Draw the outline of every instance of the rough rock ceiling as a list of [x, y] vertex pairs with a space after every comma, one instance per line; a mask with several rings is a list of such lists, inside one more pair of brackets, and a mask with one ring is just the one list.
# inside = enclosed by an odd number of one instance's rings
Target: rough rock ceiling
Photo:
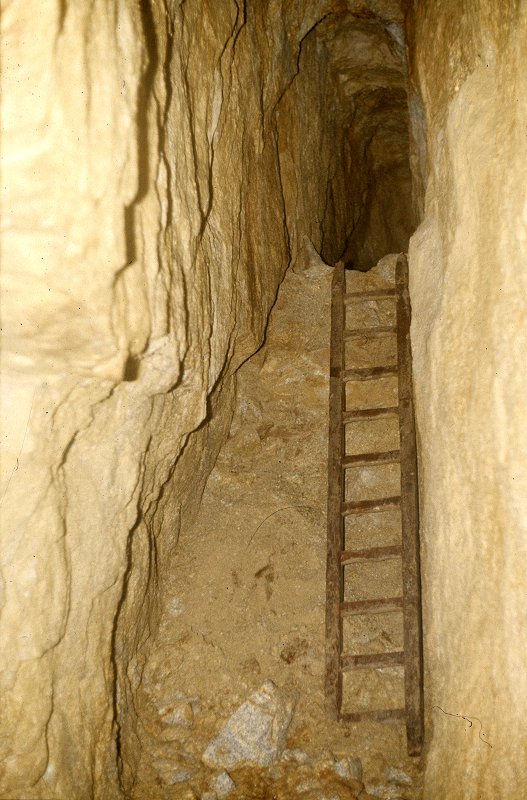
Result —
[[347, 166], [349, 190], [349, 231], [343, 257], [359, 269], [369, 269], [385, 252], [405, 250], [414, 225], [411, 203], [411, 178], [409, 166], [408, 109], [406, 90], [407, 75], [402, 11], [399, 3], [371, 3], [367, 6], [354, 3], [333, 4], [312, 31], [325, 49], [338, 93], [339, 107], [337, 114], [342, 135], [350, 141], [350, 162]]

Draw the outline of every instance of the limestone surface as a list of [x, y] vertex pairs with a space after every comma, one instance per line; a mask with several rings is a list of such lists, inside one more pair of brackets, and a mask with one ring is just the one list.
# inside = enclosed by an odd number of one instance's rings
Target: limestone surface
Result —
[[[473, 0], [271, 0], [264, 2], [93, 0], [7, 0], [2, 6], [2, 253], [0, 635], [0, 798], [114, 800], [142, 791], [139, 773], [152, 742], [157, 788], [192, 798], [191, 782], [201, 769], [192, 738], [218, 724], [212, 694], [228, 714], [266, 675], [307, 690], [290, 731], [304, 753], [311, 720], [341, 756], [345, 732], [324, 727], [321, 696], [323, 653], [324, 435], [320, 412], [327, 387], [327, 341], [314, 326], [299, 334], [302, 312], [318, 320], [326, 294], [307, 295], [300, 272], [315, 250], [331, 263], [340, 255], [365, 269], [387, 250], [402, 250], [413, 226], [408, 149], [420, 226], [410, 245], [414, 367], [420, 457], [427, 728], [426, 797], [430, 800], [522, 800], [527, 782], [526, 578], [527, 538], [527, 214], [525, 200], [527, 180], [527, 6], [518, 0]], [[371, 725], [366, 733], [365, 769], [397, 751], [392, 766], [415, 778], [416, 768], [404, 763], [402, 731], [386, 728], [381, 748]], [[290, 264], [291, 316], [265, 353], [260, 350], [280, 284]], [[326, 791], [308, 764], [280, 777], [282, 793]], [[393, 639], [397, 630], [354, 628], [355, 643]], [[220, 599], [219, 626], [211, 627], [206, 602]], [[198, 517], [199, 501], [223, 443], [224, 447]], [[297, 335], [305, 349], [291, 363], [291, 338]], [[353, 684], [352, 698], [368, 698], [371, 686]], [[341, 787], [334, 795], [359, 796], [363, 786]], [[403, 788], [371, 783], [378, 796]], [[241, 793], [257, 778], [235, 776]], [[192, 680], [200, 685], [203, 709], [193, 699]]]
[[527, 369], [527, 212], [525, 187], [527, 183], [527, 7], [524, 2], [415, 2], [410, 31], [411, 77], [420, 98], [413, 115], [414, 163], [421, 165], [424, 217], [410, 245], [410, 275], [413, 316], [412, 335], [417, 418], [420, 442], [421, 516], [428, 749], [424, 795], [430, 800], [521, 800], [527, 784], [527, 672], [525, 668], [527, 573]]
[[[0, 797], [112, 798], [130, 794], [140, 757], [138, 744], [143, 726], [135, 711], [149, 643], [157, 627], [170, 557], [196, 511], [204, 483], [230, 427], [237, 369], [261, 344], [280, 281], [307, 238], [331, 260], [344, 250], [349, 232], [350, 184], [341, 169], [365, 143], [359, 129], [353, 150], [342, 118], [358, 76], [346, 78], [346, 62], [360, 40], [361, 65], [368, 60], [368, 40], [376, 52], [367, 86], [401, 87], [402, 63], [397, 41], [403, 13], [397, 0], [339, 0], [219, 2], [215, 0], [48, 2], [10, 0], [2, 6], [2, 249], [1, 502]], [[356, 23], [349, 53], [335, 28], [317, 31], [323, 20], [350, 15]], [[180, 722], [191, 723], [189, 709], [181, 709]], [[363, 206], [360, 190], [355, 193], [357, 215]]]

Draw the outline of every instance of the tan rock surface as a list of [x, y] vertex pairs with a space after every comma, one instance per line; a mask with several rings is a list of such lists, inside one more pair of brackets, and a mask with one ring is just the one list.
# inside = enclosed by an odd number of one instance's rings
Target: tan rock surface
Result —
[[[4, 797], [116, 797], [136, 771], [147, 718], [138, 720], [134, 708], [147, 651], [174, 580], [168, 573], [181, 524], [185, 529], [231, 421], [236, 367], [260, 345], [276, 290], [290, 260], [302, 270], [310, 241], [331, 261], [344, 250], [361, 267], [395, 244], [383, 232], [409, 230], [404, 58], [401, 53], [401, 9], [392, 1], [227, 4], [207, 2], [173, 5], [99, 2], [47, 4], [10, 0], [2, 10], [2, 237], [2, 715], [1, 792]], [[524, 640], [525, 471], [525, 204], [526, 12], [519, 3], [436, 4], [422, 0], [411, 23], [415, 186], [428, 184], [425, 219], [411, 247], [416, 382], [421, 451], [428, 722], [432, 729], [427, 795], [434, 799], [522, 797], [526, 775]], [[321, 723], [320, 740], [338, 749], [342, 739], [320, 722], [321, 641], [306, 652], [307, 628], [321, 629], [320, 559], [323, 482], [308, 492], [302, 438], [319, 417], [288, 411], [304, 374], [313, 369], [321, 393], [326, 368], [307, 359], [296, 372], [271, 353], [266, 364], [269, 409], [236, 431], [228, 469], [237, 522], [217, 520], [234, 538], [262, 508], [258, 471], [272, 479], [267, 508], [291, 492], [291, 506], [263, 524], [250, 544], [256, 554], [239, 566], [257, 631], [277, 634], [264, 663], [280, 662], [275, 677], [314, 689], [299, 717]], [[233, 624], [227, 606], [222, 610], [231, 638], [226, 669], [206, 630], [196, 651], [232, 683], [232, 663], [243, 677], [240, 688], [222, 700], [226, 714], [262, 678], [259, 651], [235, 660], [254, 629]], [[200, 724], [199, 703], [179, 686], [162, 713], [185, 732]], [[298, 546], [273, 557], [266, 545], [266, 525], [277, 523], [277, 538], [304, 529], [310, 546], [298, 578]], [[178, 684], [177, 658], [187, 655], [185, 642], [164, 654]], [[380, 779], [381, 744], [364, 764]], [[162, 769], [164, 775], [191, 770], [183, 756]], [[271, 439], [273, 467], [255, 455]], [[305, 742], [312, 729], [298, 721], [295, 736]], [[282, 379], [293, 393], [270, 397]], [[309, 615], [305, 616], [303, 591], [311, 579]], [[204, 569], [216, 567], [218, 559], [203, 552]], [[403, 745], [385, 740], [388, 754]], [[212, 729], [219, 717], [203, 715]]]
[[[314, 129], [298, 159], [299, 139], [323, 101], [323, 71], [302, 102], [291, 102], [286, 119], [278, 114], [299, 65], [302, 40], [326, 13], [348, 10], [390, 23], [402, 17], [396, 1], [286, 3], [151, 2], [44, 3], [10, 0], [2, 7], [2, 500], [1, 797], [112, 798], [126, 788], [138, 759], [134, 696], [143, 668], [142, 647], [156, 628], [168, 557], [176, 546], [180, 525], [191, 513], [229, 425], [234, 399], [233, 372], [260, 344], [277, 287], [290, 260], [293, 239], [302, 244], [329, 195], [333, 211], [314, 230], [334, 248], [344, 247], [346, 238], [343, 185], [333, 176], [345, 143], [337, 141], [331, 161], [327, 130]], [[305, 182], [309, 163], [309, 202], [305, 206], [288, 200]]]
[[[419, 760], [407, 758], [404, 724], [366, 724], [343, 726], [328, 720], [324, 706], [325, 592], [328, 392], [330, 269], [315, 265], [298, 273], [289, 271], [281, 287], [263, 348], [238, 371], [237, 405], [229, 437], [208, 480], [200, 511], [192, 528], [182, 532], [178, 549], [167, 573], [161, 626], [152, 646], [136, 698], [142, 722], [140, 767], [135, 797], [179, 797], [155, 786], [160, 774], [154, 765], [185, 756], [194, 765], [193, 788], [203, 790], [209, 778], [199, 763], [210, 742], [241, 703], [267, 679], [298, 697], [286, 747], [308, 754], [296, 780], [319, 782], [317, 762], [326, 758], [324, 785], [328, 796], [336, 773], [329, 751], [342, 759], [358, 755], [364, 763], [364, 783], [382, 797], [419, 798]], [[346, 687], [349, 709], [390, 706], [402, 689], [401, 670], [387, 669], [374, 674], [367, 670], [355, 672]], [[401, 633], [387, 614], [351, 625], [347, 642], [358, 652], [397, 648]], [[163, 714], [178, 694], [201, 700], [191, 729], [167, 725]], [[266, 792], [277, 791], [275, 773], [251, 770], [244, 775], [240, 797], [264, 797]], [[354, 273], [352, 289], [391, 285], [395, 261], [393, 257], [368, 274]], [[384, 777], [388, 768], [401, 768], [414, 782], [400, 791]], [[383, 596], [385, 576], [381, 568], [368, 576], [366, 591]], [[354, 492], [362, 494], [371, 488], [371, 469], [356, 470]], [[398, 437], [389, 420], [375, 432], [376, 444]], [[371, 358], [369, 347], [360, 342], [354, 349], [354, 362], [360, 366]], [[358, 452], [365, 452], [371, 443], [355, 428], [352, 441]], [[364, 536], [374, 538], [385, 533], [380, 513]], [[303, 797], [294, 780], [295, 771], [287, 770], [288, 797]], [[385, 400], [370, 384], [368, 402], [382, 404]], [[369, 312], [384, 316], [378, 301], [369, 302]], [[248, 792], [252, 778], [254, 794]]]
[[524, 3], [482, 1], [470, 4], [425, 2], [416, 4], [412, 46], [412, 75], [422, 95], [428, 128], [426, 143], [420, 142], [421, 154], [428, 150], [428, 181], [424, 221], [412, 240], [410, 251], [414, 367], [420, 447], [422, 536], [427, 714], [430, 736], [425, 795], [431, 800], [519, 800], [525, 796], [527, 781], [527, 687], [526, 654], [527, 458], [527, 276], [527, 218], [525, 200], [527, 176], [527, 75], [526, 71], [527, 9]]

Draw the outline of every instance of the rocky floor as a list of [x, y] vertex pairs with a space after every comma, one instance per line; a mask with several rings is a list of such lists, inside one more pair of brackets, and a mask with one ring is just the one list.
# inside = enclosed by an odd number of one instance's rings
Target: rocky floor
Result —
[[[237, 407], [230, 434], [209, 479], [195, 525], [182, 534], [164, 600], [163, 621], [149, 657], [137, 702], [141, 720], [143, 757], [134, 799], [303, 798], [307, 800], [343, 800], [368, 797], [413, 800], [420, 798], [419, 760], [407, 757], [405, 731], [402, 723], [342, 725], [330, 722], [323, 711], [328, 379], [331, 270], [315, 260], [306, 271], [286, 275], [271, 317], [265, 345], [239, 371]], [[402, 669], [392, 668], [361, 675], [357, 670], [346, 684], [346, 702], [350, 708], [397, 706], [402, 685]], [[374, 617], [347, 630], [349, 647], [393, 650], [402, 633], [393, 619]], [[375, 428], [357, 425], [348, 431], [350, 452], [397, 447], [397, 431], [387, 419]], [[370, 469], [354, 470], [354, 489], [364, 497], [379, 490], [382, 479], [389, 495], [399, 474], [391, 467], [379, 476]], [[394, 258], [388, 257], [369, 273], [349, 273], [350, 288], [381, 286], [393, 279]], [[358, 405], [388, 405], [396, 396], [393, 381], [374, 389], [372, 381], [348, 402]], [[354, 596], [381, 595], [386, 584], [401, 578], [381, 572], [351, 579]], [[348, 355], [359, 366], [393, 356], [394, 342], [386, 339], [373, 354], [368, 341], [358, 341]], [[357, 533], [370, 539], [397, 535], [395, 521], [378, 514], [372, 526]], [[392, 311], [380, 301], [368, 301], [360, 314], [375, 324], [385, 324]]]

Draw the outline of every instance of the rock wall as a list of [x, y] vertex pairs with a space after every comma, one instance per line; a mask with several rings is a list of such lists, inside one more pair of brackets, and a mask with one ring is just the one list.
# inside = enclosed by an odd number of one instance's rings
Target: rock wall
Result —
[[[192, 513], [230, 422], [236, 369], [260, 344], [279, 283], [299, 242], [312, 231], [312, 215], [332, 197], [333, 222], [316, 223], [316, 248], [329, 233], [333, 253], [345, 245], [343, 192], [327, 182], [347, 144], [337, 140], [332, 157], [321, 126], [304, 142], [300, 164], [289, 131], [307, 130], [325, 85], [319, 77], [306, 101], [292, 102], [285, 114], [279, 113], [301, 64], [302, 41], [323, 17], [337, 10], [364, 13], [388, 23], [401, 15], [396, 0], [294, 3], [188, 0], [184, 3], [99, 0], [44, 3], [10, 0], [2, 8], [2, 274], [2, 422], [1, 663], [2, 721], [0, 795], [5, 798], [113, 798], [129, 785], [136, 761], [134, 692], [143, 672], [143, 644], [156, 628], [167, 557], [177, 544], [179, 528]], [[289, 202], [305, 163], [311, 164], [309, 204]]]
[[[222, 765], [237, 785], [230, 800], [333, 798], [339, 800], [397, 797], [421, 799], [419, 760], [407, 756], [404, 723], [339, 725], [326, 713], [324, 693], [325, 652], [327, 455], [330, 309], [332, 270], [313, 255], [301, 271], [288, 270], [271, 313], [264, 346], [238, 370], [236, 409], [230, 431], [207, 482], [197, 517], [182, 533], [163, 587], [161, 625], [149, 642], [148, 657], [134, 701], [140, 717], [140, 762], [131, 799], [176, 797], [206, 797]], [[264, 769], [251, 741], [266, 746], [266, 725], [229, 727], [249, 764], [210, 763], [210, 743], [239, 707], [270, 678], [284, 699], [297, 698], [287, 734], [287, 751]], [[402, 701], [403, 669], [394, 667], [380, 671], [366, 669], [349, 672], [344, 676], [344, 709], [399, 707]], [[402, 646], [402, 615], [380, 614], [344, 622], [345, 651], [359, 654], [397, 650]], [[346, 599], [357, 600], [401, 593], [400, 562], [390, 561], [346, 569]], [[350, 453], [397, 449], [400, 441], [396, 419], [349, 423], [347, 427], [347, 448]], [[363, 499], [394, 494], [400, 478], [397, 465], [348, 469], [347, 496]], [[364, 518], [347, 527], [347, 548], [397, 544], [401, 537], [398, 513], [377, 515], [368, 527]], [[352, 340], [347, 345], [347, 365], [360, 367], [395, 361], [395, 337]], [[396, 380], [348, 385], [348, 407], [385, 405], [397, 400]], [[347, 272], [348, 291], [365, 291], [394, 285], [396, 256], [387, 256], [369, 273]], [[354, 303], [347, 318], [360, 326], [393, 322], [394, 302], [391, 298]], [[364, 787], [335, 783], [335, 773], [348, 760], [362, 765]], [[283, 730], [279, 718], [273, 718], [273, 736]]]
[[435, 800], [485, 800], [524, 797], [527, 772], [525, 721], [527, 708], [525, 559], [527, 555], [527, 374], [524, 366], [527, 343], [527, 207], [524, 200], [527, 175], [527, 80], [524, 62], [527, 44], [527, 9], [522, 2], [452, 2], [418, 2], [410, 18], [412, 79], [421, 96], [427, 117], [423, 118], [415, 103], [414, 138], [419, 145], [414, 164], [428, 151], [428, 178], [423, 222], [410, 243], [414, 368], [420, 448], [427, 714], [431, 733], [427, 763], [425, 797]]

